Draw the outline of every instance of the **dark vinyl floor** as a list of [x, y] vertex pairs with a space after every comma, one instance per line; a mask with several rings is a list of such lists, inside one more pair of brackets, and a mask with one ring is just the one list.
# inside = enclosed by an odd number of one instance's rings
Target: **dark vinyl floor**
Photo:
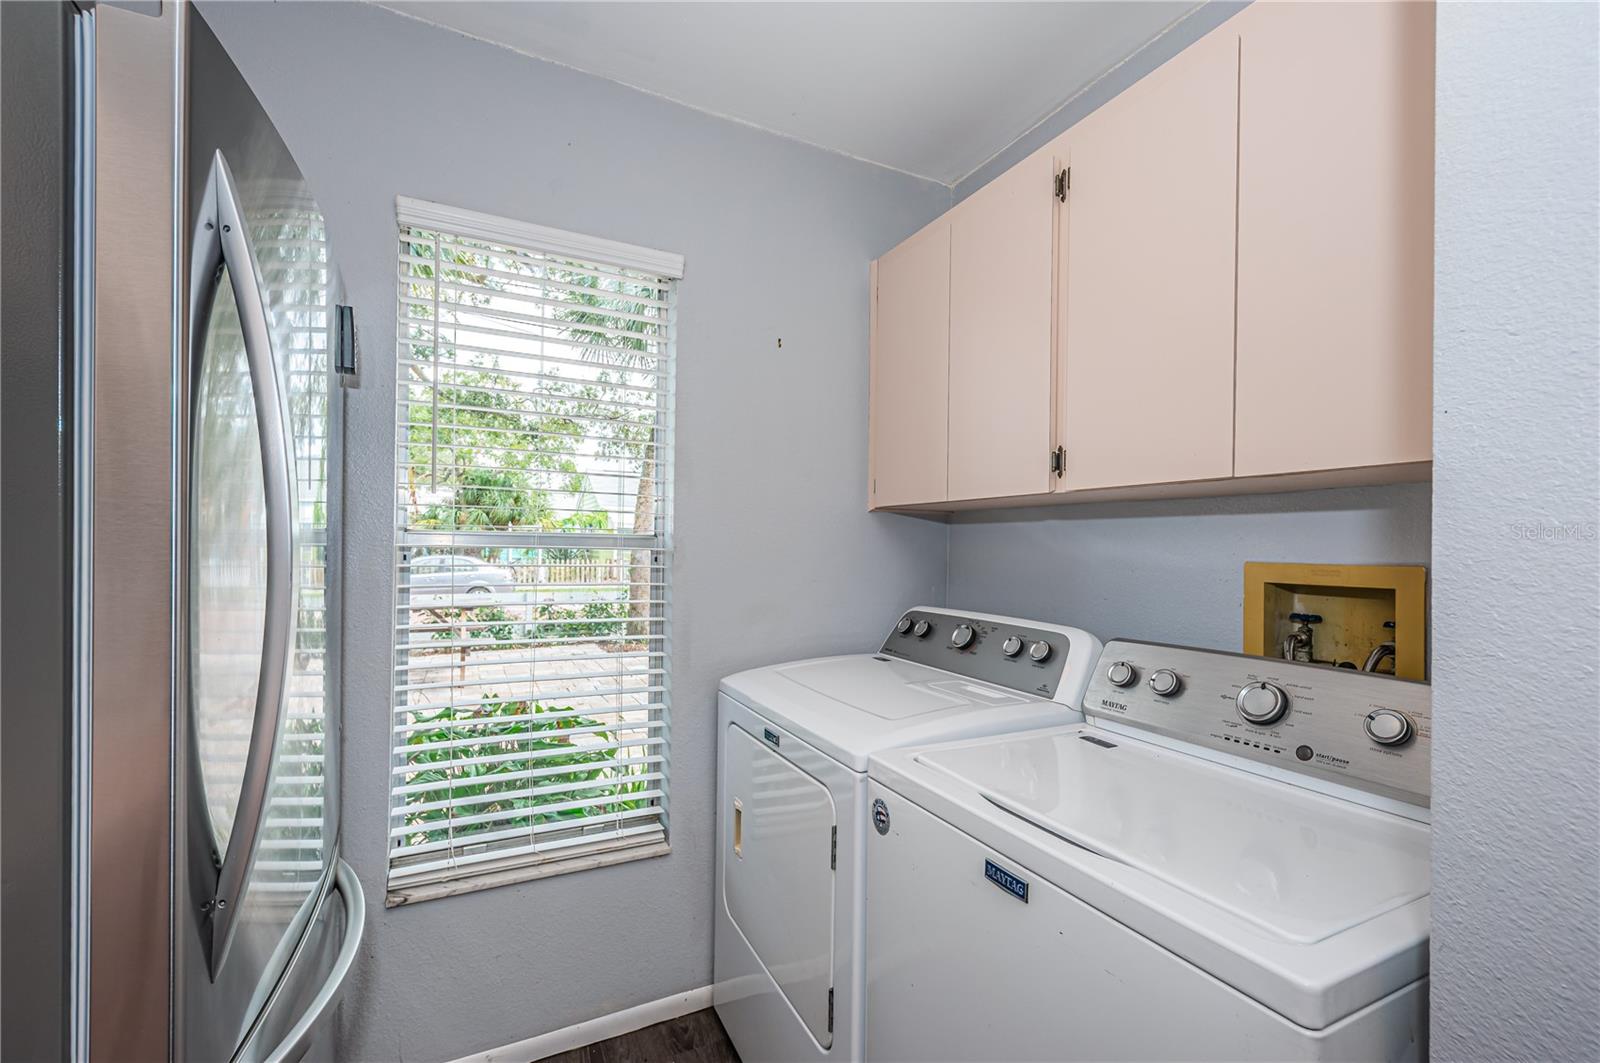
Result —
[[713, 1009], [705, 1009], [607, 1040], [549, 1057], [542, 1063], [741, 1063], [737, 1054]]

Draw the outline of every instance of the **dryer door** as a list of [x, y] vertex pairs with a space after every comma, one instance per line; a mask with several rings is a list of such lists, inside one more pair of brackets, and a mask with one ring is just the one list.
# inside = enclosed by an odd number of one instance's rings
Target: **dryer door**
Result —
[[724, 894], [731, 918], [821, 1048], [831, 1048], [833, 965], [835, 804], [827, 787], [738, 726], [729, 727], [725, 749], [727, 830], [724, 834]]

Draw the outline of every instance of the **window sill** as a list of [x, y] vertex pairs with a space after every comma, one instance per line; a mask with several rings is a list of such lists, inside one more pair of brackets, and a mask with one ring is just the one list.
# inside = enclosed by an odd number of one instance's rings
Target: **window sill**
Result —
[[636, 844], [537, 861], [519, 863], [446, 878], [425, 878], [388, 884], [385, 906], [390, 908], [603, 867], [668, 855], [671, 847], [664, 839], [644, 844]]

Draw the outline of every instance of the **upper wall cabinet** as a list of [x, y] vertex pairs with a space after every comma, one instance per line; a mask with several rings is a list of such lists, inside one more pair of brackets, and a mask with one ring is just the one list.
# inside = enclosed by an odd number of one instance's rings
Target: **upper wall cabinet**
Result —
[[872, 267], [871, 354], [869, 409], [869, 504], [872, 508], [943, 501], [947, 498], [947, 452], [951, 225], [947, 216], [928, 226], [879, 259]]
[[1288, 489], [1425, 478], [1430, 457], [1434, 15], [1431, 3], [1255, 3], [882, 258], [874, 270], [871, 506], [941, 510], [1023, 503]]
[[1065, 491], [1222, 478], [1232, 476], [1233, 316], [1238, 39], [1218, 31], [1201, 40], [1069, 130], [1058, 143], [1070, 166], [1057, 267], [1061, 343], [1064, 473]]
[[948, 446], [948, 499], [959, 500], [1015, 496], [1047, 491], [1051, 488], [1052, 345], [1053, 163], [1048, 153], [1031, 157], [985, 186], [951, 211]]
[[1427, 461], [1431, 459], [1431, 391], [1435, 22], [1431, 3], [1256, 3], [1232, 20], [1242, 37], [1240, 106], [1236, 476], [1249, 476]]

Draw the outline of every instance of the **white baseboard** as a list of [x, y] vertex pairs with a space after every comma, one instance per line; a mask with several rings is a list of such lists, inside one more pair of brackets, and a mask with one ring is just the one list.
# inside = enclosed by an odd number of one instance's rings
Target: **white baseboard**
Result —
[[710, 1007], [712, 1003], [712, 988], [705, 986], [649, 1002], [500, 1047], [460, 1058], [452, 1063], [528, 1063], [641, 1029], [648, 1026]]

